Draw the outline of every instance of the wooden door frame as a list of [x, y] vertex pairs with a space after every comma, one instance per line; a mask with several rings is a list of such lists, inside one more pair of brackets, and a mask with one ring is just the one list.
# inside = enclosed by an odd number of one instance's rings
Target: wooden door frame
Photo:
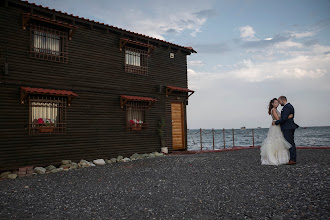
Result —
[[[181, 104], [181, 111], [182, 109], [181, 113], [182, 127], [182, 140], [183, 148], [181, 149], [177, 149], [180, 150], [185, 150], [187, 149], [186, 142], [186, 128], [185, 130], [186, 124], [185, 117], [184, 102], [180, 101], [170, 101], [171, 107], [172, 108], [172, 102], [173, 103]], [[171, 108], [171, 130], [173, 129], [172, 118], [172, 110]], [[173, 132], [171, 132], [172, 134], [172, 148], [174, 151], [173, 142]]]

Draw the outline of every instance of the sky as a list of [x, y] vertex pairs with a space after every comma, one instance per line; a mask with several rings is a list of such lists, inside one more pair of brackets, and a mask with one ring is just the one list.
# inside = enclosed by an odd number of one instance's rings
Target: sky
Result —
[[189, 104], [187, 108], [188, 128], [211, 128], [270, 127], [271, 119], [268, 113], [268, 104], [271, 99], [284, 95], [295, 108], [295, 122], [301, 126], [330, 126], [330, 0], [324, 0], [182, 0], [142, 0], [138, 1], [130, 0], [123, 1], [103, 0], [33, 0], [28, 1], [51, 8], [136, 32], [184, 46], [191, 46], [199, 53], [188, 56], [188, 88], [196, 91], [189, 99]]

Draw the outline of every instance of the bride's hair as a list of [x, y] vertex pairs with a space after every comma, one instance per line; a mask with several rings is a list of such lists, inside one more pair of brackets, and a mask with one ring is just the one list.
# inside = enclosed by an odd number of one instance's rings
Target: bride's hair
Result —
[[270, 114], [271, 116], [271, 109], [273, 108], [273, 104], [275, 100], [276, 100], [278, 99], [274, 98], [270, 101], [268, 111], [269, 116]]

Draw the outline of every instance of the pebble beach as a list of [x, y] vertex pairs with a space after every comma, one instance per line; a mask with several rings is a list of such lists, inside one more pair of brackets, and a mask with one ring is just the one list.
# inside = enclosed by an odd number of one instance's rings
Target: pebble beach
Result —
[[14, 179], [0, 180], [0, 219], [133, 219], [303, 219], [329, 219], [330, 178], [329, 171], [330, 149], [298, 149], [298, 165], [266, 166], [260, 166], [259, 149], [245, 149], [245, 150], [183, 155], [174, 155], [123, 162], [60, 172]]

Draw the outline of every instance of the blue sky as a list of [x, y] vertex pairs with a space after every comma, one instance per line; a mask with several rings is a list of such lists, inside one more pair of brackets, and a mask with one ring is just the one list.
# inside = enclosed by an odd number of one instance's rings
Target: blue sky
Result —
[[188, 77], [189, 88], [197, 91], [190, 99], [188, 109], [188, 128], [238, 128], [242, 126], [251, 127], [269, 127], [271, 120], [267, 113], [267, 106], [270, 99], [284, 94], [294, 106], [296, 110], [295, 122], [302, 126], [321, 126], [330, 125], [330, 8], [330, 0], [234, 0], [228, 1], [202, 0], [168, 0], [164, 1], [154, 0], [135, 1], [79, 0], [32, 0], [31, 2], [129, 30], [175, 43], [184, 46], [191, 46], [199, 53], [188, 56]]

